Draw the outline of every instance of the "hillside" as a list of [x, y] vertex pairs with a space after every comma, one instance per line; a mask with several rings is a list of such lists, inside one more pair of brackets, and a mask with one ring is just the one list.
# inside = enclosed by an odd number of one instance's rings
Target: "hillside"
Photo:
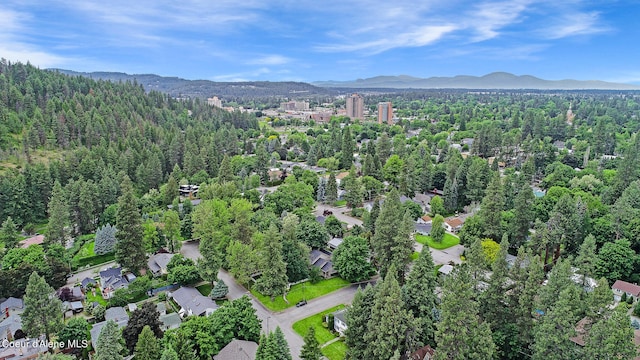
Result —
[[387, 88], [446, 89], [532, 89], [555, 90], [583, 90], [587, 89], [610, 90], [633, 90], [640, 89], [640, 86], [592, 80], [584, 81], [567, 79], [563, 80], [546, 80], [528, 75], [517, 76], [506, 72], [495, 72], [480, 77], [463, 75], [452, 77], [441, 77], [419, 78], [404, 75], [396, 76], [380, 76], [364, 79], [359, 79], [352, 81], [323, 81], [313, 82], [315, 86], [341, 88]]
[[272, 82], [266, 81], [244, 82], [217, 82], [206, 80], [188, 80], [176, 77], [166, 77], [153, 74], [129, 74], [117, 72], [81, 72], [59, 69], [50, 69], [71, 76], [81, 76], [96, 79], [107, 80], [116, 82], [121, 81], [135, 81], [143, 86], [146, 91], [154, 90], [165, 93], [175, 97], [207, 98], [213, 96], [232, 98], [284, 97], [290, 97], [304, 95], [326, 95], [332, 92], [327, 89], [318, 87], [307, 83], [297, 82]]

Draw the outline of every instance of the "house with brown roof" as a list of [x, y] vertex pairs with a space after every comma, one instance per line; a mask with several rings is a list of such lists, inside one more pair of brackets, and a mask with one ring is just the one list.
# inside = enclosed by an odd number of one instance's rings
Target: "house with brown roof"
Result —
[[23, 248], [27, 248], [32, 245], [42, 245], [45, 239], [45, 235], [37, 235], [30, 238], [20, 241], [20, 246]]
[[461, 229], [464, 222], [459, 218], [449, 218], [451, 219], [447, 219], [444, 223], [444, 226], [447, 231], [453, 233], [455, 233]]
[[624, 281], [618, 280], [613, 284], [612, 288], [614, 295], [614, 299], [617, 301], [621, 301], [623, 295], [625, 292], [627, 297], [633, 297], [634, 301], [637, 301], [640, 295], [640, 286]]

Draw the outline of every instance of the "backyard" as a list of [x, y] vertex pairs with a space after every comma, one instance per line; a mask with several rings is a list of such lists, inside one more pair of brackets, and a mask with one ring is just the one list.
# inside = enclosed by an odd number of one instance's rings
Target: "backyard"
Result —
[[458, 237], [449, 233], [445, 233], [442, 242], [439, 243], [434, 241], [430, 236], [422, 235], [416, 235], [415, 238], [416, 241], [424, 245], [427, 245], [432, 248], [440, 250], [446, 249], [459, 244], [460, 241]]
[[310, 327], [314, 327], [316, 339], [322, 348], [322, 353], [331, 360], [341, 360], [345, 358], [346, 346], [343, 341], [336, 341], [323, 347], [323, 345], [337, 338], [323, 323], [325, 316], [336, 311], [344, 308], [344, 305], [339, 305], [301, 320], [293, 324], [294, 331], [302, 337], [306, 335]]
[[266, 307], [272, 311], [280, 311], [293, 306], [302, 299], [309, 300], [322, 296], [349, 285], [351, 284], [347, 281], [338, 277], [334, 277], [334, 278], [322, 280], [316, 284], [312, 284], [309, 282], [293, 285], [290, 289], [286, 296], [288, 303], [284, 301], [283, 296], [278, 296], [272, 302], [270, 297], [261, 294], [252, 288], [251, 293]]
[[[80, 248], [77, 253], [73, 256], [72, 263], [74, 268], [77, 268], [85, 266], [91, 266], [105, 263], [111, 261], [115, 259], [114, 253], [112, 253], [101, 255], [96, 255], [94, 251], [95, 242], [92, 240], [85, 242]], [[94, 235], [90, 235], [91, 239], [93, 239]]]

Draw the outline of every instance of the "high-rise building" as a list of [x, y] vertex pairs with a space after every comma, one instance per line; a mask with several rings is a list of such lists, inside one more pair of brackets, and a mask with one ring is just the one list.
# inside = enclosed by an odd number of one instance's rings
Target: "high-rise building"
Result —
[[378, 123], [381, 124], [385, 122], [390, 125], [393, 125], [393, 112], [392, 103], [390, 102], [382, 102], [378, 103]]
[[222, 108], [222, 101], [216, 96], [212, 97], [214, 98], [208, 98], [207, 101], [208, 105], [220, 108]]
[[355, 93], [350, 96], [346, 98], [346, 116], [355, 119], [364, 119], [364, 99], [359, 94]]

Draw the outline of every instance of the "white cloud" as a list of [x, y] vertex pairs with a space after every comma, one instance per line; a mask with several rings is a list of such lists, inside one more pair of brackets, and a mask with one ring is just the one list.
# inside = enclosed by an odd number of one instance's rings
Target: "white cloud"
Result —
[[610, 29], [599, 24], [599, 12], [578, 13], [574, 12], [560, 18], [556, 25], [551, 26], [546, 29], [543, 34], [550, 39], [558, 39], [573, 36], [596, 34], [609, 31]]
[[499, 30], [505, 27], [522, 21], [522, 14], [532, 2], [531, 0], [520, 0], [518, 1], [492, 2], [478, 4], [467, 16], [469, 19], [469, 26], [477, 32], [477, 35], [473, 37], [472, 41], [482, 41], [494, 38], [500, 35]]
[[269, 66], [278, 65], [283, 65], [291, 62], [292, 59], [281, 55], [277, 55], [269, 55], [258, 57], [254, 59], [247, 61], [247, 64], [252, 65], [271, 65]]

